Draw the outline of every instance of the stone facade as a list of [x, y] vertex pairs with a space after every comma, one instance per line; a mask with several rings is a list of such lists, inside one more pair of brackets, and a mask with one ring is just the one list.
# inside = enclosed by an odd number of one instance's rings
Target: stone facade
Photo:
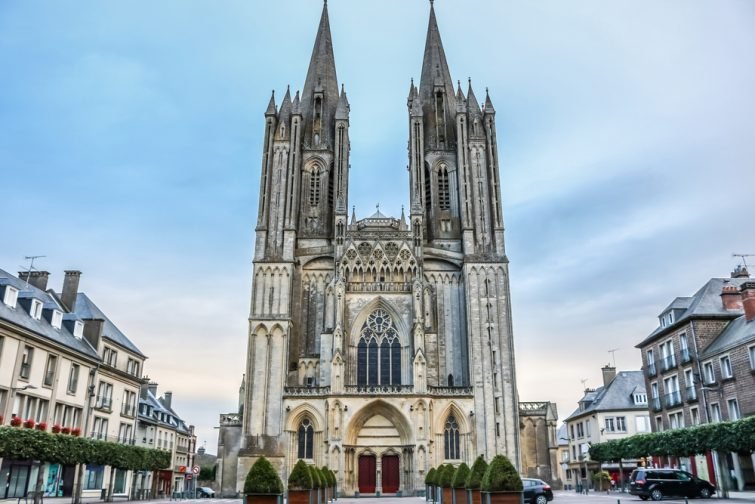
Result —
[[[425, 471], [442, 463], [472, 463], [478, 455], [504, 454], [520, 467], [520, 427], [511, 323], [508, 262], [505, 254], [494, 107], [488, 95], [481, 109], [470, 84], [467, 93], [454, 89], [432, 6], [419, 88], [412, 81], [408, 98], [409, 140], [409, 213], [396, 218], [378, 212], [362, 220], [348, 214], [349, 144], [349, 105], [344, 88], [338, 86], [326, 3], [323, 12], [302, 94], [287, 91], [279, 108], [273, 96], [267, 109], [256, 238], [246, 374], [238, 414], [221, 415], [218, 481], [222, 495], [237, 494], [252, 463], [263, 454], [277, 466], [284, 481], [298, 458], [335, 470], [342, 493], [413, 493], [424, 488]], [[550, 465], [554, 456], [548, 451], [542, 453]]]

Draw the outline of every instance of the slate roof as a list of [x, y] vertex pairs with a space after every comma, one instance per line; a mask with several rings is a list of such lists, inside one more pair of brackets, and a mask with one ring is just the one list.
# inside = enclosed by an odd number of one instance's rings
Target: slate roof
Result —
[[620, 371], [616, 376], [607, 386], [600, 387], [594, 390], [588, 390], [580, 401], [581, 404], [586, 402], [590, 403], [583, 409], [577, 408], [565, 421], [591, 413], [602, 411], [631, 410], [647, 410], [647, 404], [635, 404], [632, 396], [637, 387], [644, 391], [645, 387], [644, 377], [642, 371]]
[[85, 293], [79, 292], [76, 300], [74, 313], [82, 319], [100, 319], [104, 320], [102, 336], [146, 359], [146, 357], [115, 325], [90, 299]]
[[[145, 403], [152, 407], [152, 414], [148, 416], [143, 414], [139, 408], [139, 418], [157, 424], [189, 434], [189, 430], [184, 420], [171, 408], [167, 406], [148, 389], [146, 399], [140, 397], [139, 401], [141, 405]], [[165, 422], [160, 419], [159, 413], [166, 413], [170, 418], [170, 422]]]
[[[95, 359], [100, 360], [96, 350], [83, 338], [76, 338], [63, 324], [60, 329], [55, 329], [44, 316], [37, 320], [30, 316], [28, 312], [19, 304], [13, 310], [0, 300], [0, 318], [32, 332], [54, 343], [62, 345], [74, 351]], [[19, 300], [31, 297], [37, 298], [43, 302], [43, 309], [56, 309], [64, 313], [64, 320], [69, 320], [79, 318], [65, 313], [65, 309], [61, 306], [57, 298], [53, 293], [43, 291], [5, 271], [0, 268], [0, 285], [10, 285], [19, 290]]]
[[665, 327], [658, 326], [655, 330], [640, 343], [635, 348], [642, 348], [660, 335], [672, 330], [694, 318], [735, 318], [743, 314], [743, 310], [725, 310], [720, 296], [724, 285], [734, 286], [738, 288], [745, 282], [752, 280], [748, 278], [713, 278], [706, 282], [692, 297], [678, 297], [661, 313], [665, 313], [671, 309], [685, 309], [683, 313], [677, 317], [673, 324]]
[[744, 316], [740, 316], [728, 324], [726, 328], [701, 352], [700, 356], [701, 360], [710, 357], [750, 342], [755, 342], [755, 320], [747, 322]]

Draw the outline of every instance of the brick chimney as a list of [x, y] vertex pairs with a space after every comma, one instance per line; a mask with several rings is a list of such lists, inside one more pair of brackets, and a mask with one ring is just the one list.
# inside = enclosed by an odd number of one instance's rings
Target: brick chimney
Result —
[[606, 386], [616, 377], [616, 368], [607, 364], [606, 366], [602, 368], [603, 381], [603, 385]]
[[741, 295], [738, 288], [734, 285], [730, 284], [728, 280], [724, 280], [724, 284], [722, 288], [721, 297], [724, 309], [729, 310], [740, 310], [743, 308]]
[[742, 302], [745, 314], [745, 318], [747, 322], [751, 322], [755, 317], [755, 281], [749, 281], [743, 283], [740, 288]]
[[26, 282], [35, 287], [43, 291], [47, 291], [47, 285], [49, 277], [49, 272], [45, 271], [23, 271], [19, 272], [18, 276], [21, 280]]
[[78, 292], [79, 283], [81, 272], [74, 270], [66, 270], [64, 280], [61, 298], [62, 302], [71, 313], [75, 310], [75, 304]]

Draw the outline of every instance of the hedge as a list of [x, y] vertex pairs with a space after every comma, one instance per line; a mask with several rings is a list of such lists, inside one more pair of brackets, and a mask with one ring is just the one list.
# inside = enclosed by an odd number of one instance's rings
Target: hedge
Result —
[[84, 438], [62, 434], [54, 434], [34, 429], [22, 429], [10, 427], [0, 427], [0, 457], [21, 460], [37, 460], [65, 465], [76, 464], [87, 464], [108, 465], [119, 469], [134, 470], [156, 470], [170, 467], [171, 453], [165, 451]]
[[461, 463], [455, 472], [452, 481], [452, 488], [459, 489], [465, 488], [466, 481], [470, 472], [469, 467], [465, 463]]
[[617, 461], [623, 459], [636, 459], [647, 456], [690, 456], [711, 450], [725, 452], [734, 452], [747, 455], [755, 451], [755, 415], [738, 421], [707, 424], [686, 428], [646, 434], [642, 434], [592, 445], [589, 451], [591, 459], [598, 462]]

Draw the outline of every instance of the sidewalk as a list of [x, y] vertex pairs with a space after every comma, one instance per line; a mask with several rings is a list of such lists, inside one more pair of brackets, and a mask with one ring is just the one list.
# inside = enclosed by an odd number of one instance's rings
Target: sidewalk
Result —
[[[611, 497], [614, 499], [621, 499], [622, 503], [625, 501], [638, 501], [638, 498], [628, 493], [614, 492], [607, 493], [605, 492], [596, 492], [592, 491], [586, 495], [577, 493], [573, 491], [560, 490], [554, 492], [555, 500], [559, 498], [568, 498], [573, 502], [577, 502], [577, 498], [583, 498], [578, 502], [588, 502], [591, 498], [600, 497]], [[713, 499], [724, 500], [735, 502], [742, 502], [755, 503], [755, 491], [729, 491], [729, 499], [723, 499], [717, 494], [713, 495]], [[668, 499], [672, 501], [680, 502], [683, 499]]]

